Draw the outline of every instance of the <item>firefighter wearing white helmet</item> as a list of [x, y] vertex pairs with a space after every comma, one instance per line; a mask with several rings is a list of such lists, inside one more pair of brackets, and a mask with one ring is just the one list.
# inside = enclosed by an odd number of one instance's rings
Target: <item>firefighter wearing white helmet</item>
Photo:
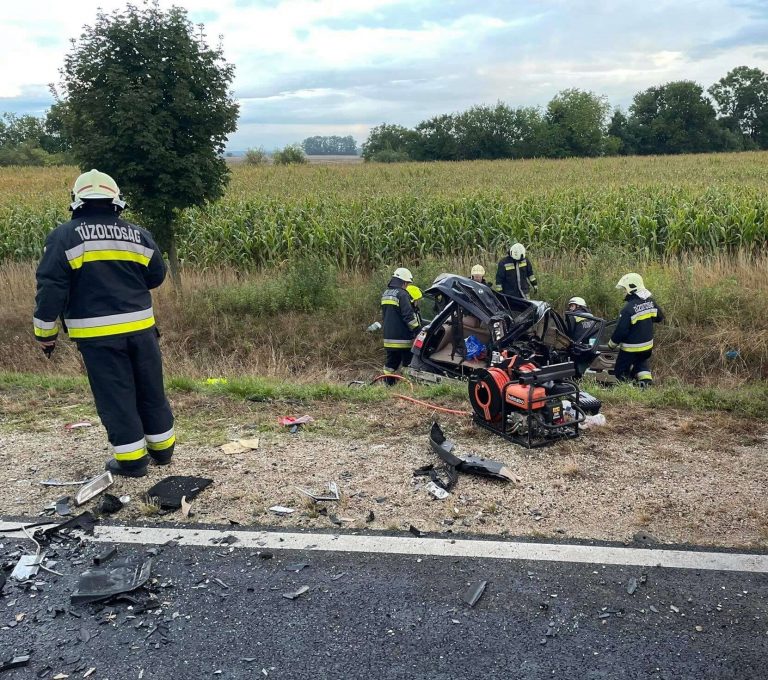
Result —
[[625, 304], [620, 313], [616, 328], [609, 342], [609, 348], [618, 350], [614, 373], [619, 382], [635, 380], [642, 388], [651, 385], [653, 379], [650, 367], [650, 360], [654, 345], [654, 324], [664, 321], [663, 312], [647, 289], [641, 276], [636, 273], [628, 273], [621, 278], [615, 287], [625, 293]]
[[483, 266], [479, 264], [475, 264], [471, 269], [470, 275], [471, 279], [479, 283], [486, 285], [489, 285], [485, 278], [485, 274], [486, 272]]
[[[386, 356], [384, 374], [394, 374], [401, 366], [409, 366], [412, 357], [411, 349], [414, 338], [420, 327], [419, 318], [414, 309], [412, 297], [407, 290], [410, 286], [415, 296], [417, 290], [420, 298], [421, 292], [416, 286], [408, 285], [413, 283], [413, 274], [407, 269], [402, 267], [396, 269], [381, 298], [383, 341]], [[388, 379], [386, 384], [394, 384], [395, 379]]]
[[61, 316], [68, 336], [76, 342], [83, 359], [100, 418], [106, 429], [113, 455], [106, 468], [117, 475], [138, 477], [146, 475], [149, 458], [160, 465], [170, 463], [175, 444], [174, 419], [164, 392], [161, 358], [150, 290], [162, 284], [166, 272], [162, 254], [147, 230], [123, 220], [120, 215], [125, 206], [115, 179], [95, 169], [78, 176], [72, 190], [72, 219], [54, 229], [47, 237], [44, 252], [37, 270], [37, 295], [33, 323], [35, 336], [48, 357], [55, 348]]
[[586, 342], [590, 336], [597, 330], [597, 322], [579, 315], [582, 313], [591, 315], [591, 311], [583, 297], [575, 296], [569, 299], [565, 317], [567, 333], [572, 340], [576, 342]]
[[538, 291], [537, 281], [532, 263], [526, 255], [526, 248], [520, 243], [514, 243], [509, 249], [509, 254], [498, 263], [495, 287], [496, 291], [515, 297], [528, 299], [531, 288], [536, 292]]

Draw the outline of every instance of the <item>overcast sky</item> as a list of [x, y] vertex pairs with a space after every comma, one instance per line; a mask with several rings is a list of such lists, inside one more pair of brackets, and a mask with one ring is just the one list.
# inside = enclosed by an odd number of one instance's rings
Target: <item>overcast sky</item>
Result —
[[[431, 115], [502, 100], [512, 105], [544, 105], [561, 88], [576, 87], [605, 94], [613, 105], [628, 106], [637, 90], [676, 79], [691, 78], [707, 87], [738, 64], [768, 69], [768, 0], [510, 0], [191, 0], [173, 3], [162, 0], [161, 5], [183, 4], [194, 22], [203, 22], [210, 37], [222, 36], [226, 57], [236, 65], [235, 94], [242, 106], [239, 128], [229, 141], [233, 151], [261, 145], [269, 149], [316, 134], [350, 134], [363, 142], [370, 127], [384, 121], [411, 126]], [[3, 1], [0, 22], [0, 111], [41, 114], [52, 102], [47, 85], [56, 80], [71, 38], [79, 36], [82, 25], [93, 22], [97, 6], [109, 11], [126, 3], [114, 0], [41, 0], [31, 3]]]

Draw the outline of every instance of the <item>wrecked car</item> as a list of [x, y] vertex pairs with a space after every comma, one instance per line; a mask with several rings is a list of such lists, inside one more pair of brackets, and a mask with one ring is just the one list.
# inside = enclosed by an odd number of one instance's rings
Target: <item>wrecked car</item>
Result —
[[[558, 439], [576, 437], [586, 416], [598, 413], [602, 403], [580, 388], [577, 382], [595, 363], [601, 355], [600, 347], [605, 340], [606, 322], [602, 319], [579, 311], [578, 316], [591, 322], [579, 336], [571, 338], [568, 333], [568, 312], [563, 317], [544, 302], [517, 298], [494, 292], [488, 286], [461, 276], [446, 274], [438, 277], [421, 302], [422, 315], [427, 322], [414, 341], [412, 349], [414, 357], [408, 372], [416, 379], [437, 383], [446, 378], [467, 380], [475, 422], [514, 442], [530, 448], [545, 445]], [[613, 366], [604, 360], [600, 368], [607, 373]]]

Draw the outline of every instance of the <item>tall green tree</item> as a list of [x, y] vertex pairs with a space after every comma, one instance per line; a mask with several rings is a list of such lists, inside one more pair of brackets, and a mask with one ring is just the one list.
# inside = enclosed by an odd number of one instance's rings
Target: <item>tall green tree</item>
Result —
[[650, 88], [635, 95], [630, 110], [630, 125], [637, 142], [638, 154], [665, 154], [696, 153], [725, 150], [733, 147], [732, 137], [718, 124], [714, 107], [699, 84], [692, 81], [676, 81]]
[[62, 76], [63, 129], [71, 142], [73, 155], [84, 170], [94, 167], [112, 175], [155, 235], [161, 248], [168, 253], [173, 279], [179, 284], [179, 268], [176, 247], [176, 223], [181, 210], [221, 198], [228, 178], [228, 169], [223, 157], [226, 136], [236, 130], [238, 107], [230, 90], [235, 68], [224, 60], [221, 47], [211, 48], [205, 41], [203, 32], [189, 21], [186, 10], [177, 6], [164, 11], [156, 0], [110, 13], [99, 12], [95, 24], [86, 28], [65, 58]]
[[744, 137], [747, 147], [756, 148], [768, 148], [768, 74], [760, 69], [740, 66], [730, 71], [727, 75], [709, 88], [708, 92], [716, 102], [720, 116], [728, 128]]
[[455, 131], [458, 147], [458, 158], [467, 160], [482, 159], [499, 159], [512, 157], [515, 142], [514, 129], [515, 111], [500, 101], [494, 106], [482, 105], [473, 107], [455, 116]]
[[418, 135], [414, 130], [398, 125], [384, 123], [371, 129], [368, 137], [362, 148], [362, 156], [367, 161], [375, 161], [378, 154], [389, 156], [393, 154], [400, 156], [399, 160], [408, 160], [413, 158], [413, 152], [418, 140]]
[[555, 157], [584, 156], [598, 156], [603, 154], [606, 134], [607, 118], [610, 107], [605, 97], [577, 89], [566, 89], [557, 94], [548, 104], [545, 117], [549, 130], [549, 139], [551, 146], [551, 155]]
[[421, 122], [414, 128], [419, 138], [414, 142], [413, 159], [423, 161], [456, 160], [458, 156], [458, 147], [455, 130], [455, 120], [452, 114], [442, 114]]
[[314, 136], [304, 139], [301, 145], [304, 151], [308, 155], [357, 155], [357, 145], [351, 134], [344, 137], [333, 135], [331, 136]]
[[607, 129], [606, 152], [607, 155], [634, 155], [637, 151], [637, 141], [634, 135], [632, 127], [628, 118], [618, 107], [613, 114]]

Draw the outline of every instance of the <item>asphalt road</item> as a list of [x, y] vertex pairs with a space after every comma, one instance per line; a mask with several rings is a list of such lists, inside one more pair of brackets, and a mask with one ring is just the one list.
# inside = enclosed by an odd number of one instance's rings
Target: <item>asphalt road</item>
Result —
[[[118, 545], [118, 557], [153, 555], [152, 579], [133, 596], [141, 603], [160, 607], [149, 611], [127, 601], [76, 606], [69, 602], [79, 574], [109, 546], [86, 540], [83, 546], [72, 540], [48, 548], [64, 577], [41, 573], [26, 585], [8, 581], [0, 597], [0, 660], [32, 650], [29, 666], [0, 673], [1, 680], [23, 678], [85, 677], [115, 680], [146, 678], [569, 678], [589, 680], [627, 678], [768, 678], [768, 574], [479, 558], [278, 550], [261, 550], [224, 544], [207, 547]], [[13, 564], [17, 550], [32, 545], [16, 534], [0, 536], [2, 563]], [[473, 608], [461, 601], [467, 583], [487, 580], [487, 589]], [[303, 586], [310, 589], [292, 601], [282, 596]], [[286, 570], [286, 565], [303, 562], [309, 564], [298, 572]], [[627, 593], [633, 578], [638, 582], [633, 594]]]

